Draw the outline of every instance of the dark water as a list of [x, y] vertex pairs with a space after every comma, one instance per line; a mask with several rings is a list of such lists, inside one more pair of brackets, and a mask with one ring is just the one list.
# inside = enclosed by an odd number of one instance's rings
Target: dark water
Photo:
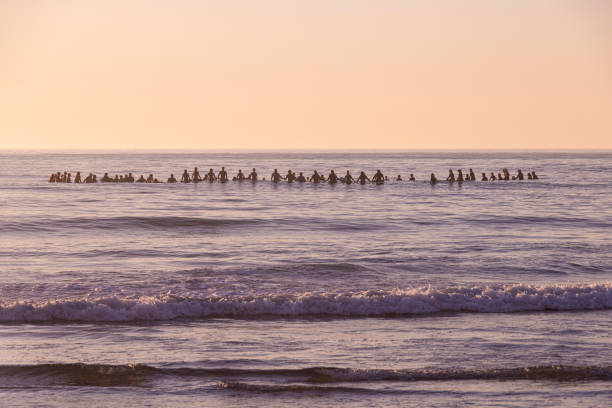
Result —
[[[3, 152], [0, 157], [0, 393], [6, 406], [38, 405], [81, 406], [85, 400], [97, 405], [171, 406], [404, 405], [609, 406], [612, 398], [612, 228], [612, 152], [563, 152], [239, 153], [71, 153]], [[390, 176], [415, 174], [417, 182], [390, 182], [384, 185], [274, 184], [268, 181], [219, 184], [48, 184], [48, 175], [56, 171], [155, 174], [160, 180], [198, 165], [200, 171], [225, 166], [231, 174], [254, 167], [269, 180], [272, 169], [301, 171], [374, 172], [378, 167]], [[539, 181], [478, 182], [430, 185], [424, 182], [432, 171], [443, 179], [450, 168], [471, 168], [476, 172], [537, 170]]]

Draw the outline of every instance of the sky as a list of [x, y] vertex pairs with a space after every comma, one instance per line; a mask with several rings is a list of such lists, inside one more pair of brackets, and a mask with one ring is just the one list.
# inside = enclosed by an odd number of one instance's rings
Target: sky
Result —
[[611, 149], [612, 143], [612, 0], [378, 0], [218, 0], [129, 0], [1, 0], [0, 5], [0, 149], [384, 149]]

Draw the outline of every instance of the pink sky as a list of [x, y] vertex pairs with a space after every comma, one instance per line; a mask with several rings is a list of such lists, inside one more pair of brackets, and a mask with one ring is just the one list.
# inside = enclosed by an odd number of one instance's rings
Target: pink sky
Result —
[[8, 0], [0, 4], [0, 148], [177, 148], [181, 149], [292, 148], [402, 148], [407, 149], [506, 148], [612, 148], [612, 2], [604, 0], [397, 1], [317, 0], [171, 1], [24, 1]]

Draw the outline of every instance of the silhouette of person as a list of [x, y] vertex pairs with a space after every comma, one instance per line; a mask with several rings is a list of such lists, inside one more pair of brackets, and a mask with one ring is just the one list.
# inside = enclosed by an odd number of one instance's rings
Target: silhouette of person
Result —
[[183, 175], [182, 173], [181, 182], [183, 183], [187, 183], [191, 182], [191, 179], [186, 169], [185, 168]]
[[381, 169], [378, 169], [372, 179], [372, 182], [378, 184], [384, 184], [385, 180], [383, 175], [380, 170]]
[[[455, 176], [452, 170], [453, 169], [449, 169], [449, 174], [446, 180], [447, 181], [452, 182], [450, 183], [455, 182]], [[433, 176], [433, 173], [432, 174]]]
[[358, 177], [357, 182], [362, 185], [363, 185], [367, 182], [365, 181], [371, 182], [371, 180], [366, 176], [365, 172], [361, 171], [359, 176]]
[[355, 182], [355, 180], [350, 173], [348, 169], [344, 178], [344, 183], [349, 184], [351, 184]]
[[227, 172], [224, 167], [222, 167], [218, 174], [218, 182], [223, 183], [227, 182], [228, 181], [228, 177]]
[[338, 182], [338, 178], [333, 169], [331, 169], [327, 179], [329, 184], [335, 184]]
[[281, 181], [282, 180], [282, 176], [279, 174], [277, 169], [274, 169], [273, 173], [271, 175], [270, 179], [273, 183], [277, 183]]

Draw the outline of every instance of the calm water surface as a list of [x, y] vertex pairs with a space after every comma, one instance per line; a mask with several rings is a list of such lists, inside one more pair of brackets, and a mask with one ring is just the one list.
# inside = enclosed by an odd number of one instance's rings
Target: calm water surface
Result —
[[[83, 406], [203, 406], [610, 406], [612, 402], [612, 179], [612, 152], [374, 152], [162, 153], [156, 152], [60, 153], [0, 151], [0, 392], [3, 406]], [[415, 174], [417, 182], [390, 182], [381, 186], [231, 182], [224, 184], [48, 184], [49, 173], [59, 171], [154, 175], [161, 180], [197, 166], [202, 173], [225, 166], [231, 175], [254, 168], [268, 180], [273, 169], [328, 173], [333, 167], [337, 173], [381, 170], [389, 176]], [[536, 169], [539, 181], [476, 182], [430, 185], [424, 182], [432, 171], [444, 179], [449, 169], [471, 168], [477, 173]]]

